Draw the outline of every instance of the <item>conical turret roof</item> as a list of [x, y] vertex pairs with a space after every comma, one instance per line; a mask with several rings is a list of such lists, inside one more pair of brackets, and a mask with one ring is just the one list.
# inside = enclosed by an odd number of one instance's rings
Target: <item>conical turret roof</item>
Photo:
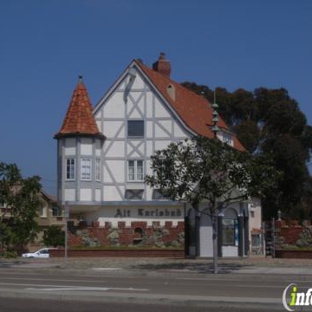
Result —
[[79, 135], [84, 136], [96, 136], [104, 138], [104, 136], [99, 130], [96, 123], [94, 118], [92, 106], [89, 98], [87, 90], [82, 80], [82, 76], [79, 76], [79, 80], [74, 90], [71, 101], [68, 108], [66, 115], [61, 128], [59, 132], [55, 136], [56, 139], [61, 137], [68, 136], [75, 136]]

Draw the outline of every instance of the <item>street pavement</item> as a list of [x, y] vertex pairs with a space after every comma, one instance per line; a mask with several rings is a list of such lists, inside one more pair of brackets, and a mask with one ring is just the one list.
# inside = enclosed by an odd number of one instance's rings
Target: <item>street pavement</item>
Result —
[[[69, 258], [65, 260], [60, 258], [42, 259], [24, 259], [10, 260], [0, 259], [0, 297], [67, 300], [78, 301], [138, 303], [203, 306], [204, 307], [220, 306], [237, 307], [248, 310], [261, 308], [265, 311], [276, 310], [282, 311], [281, 301], [283, 289], [292, 282], [299, 282], [306, 288], [312, 287], [312, 259], [275, 259], [260, 257], [249, 257], [251, 258], [219, 260], [219, 274], [213, 274], [213, 265], [211, 259], [169, 259], [157, 258], [153, 259], [135, 258], [75, 258]], [[109, 288], [102, 280], [116, 286]], [[97, 277], [101, 282], [100, 287], [97, 283]]]
[[[104, 304], [101, 302], [94, 302], [92, 303], [88, 302], [66, 301], [53, 301], [45, 299], [43, 300], [1, 298], [1, 312], [23, 312], [27, 311], [46, 312], [73, 312], [71, 311], [80, 312], [119, 312], [123, 311], [130, 312], [159, 312], [159, 305], [147, 304], [112, 303]], [[200, 312], [204, 311], [215, 312], [241, 312], [241, 308], [229, 307], [216, 307], [210, 306], [208, 307], [184, 306], [162, 305], [161, 308], [161, 312]], [[253, 310], [253, 312], [263, 312], [263, 308], [259, 308], [258, 310]]]

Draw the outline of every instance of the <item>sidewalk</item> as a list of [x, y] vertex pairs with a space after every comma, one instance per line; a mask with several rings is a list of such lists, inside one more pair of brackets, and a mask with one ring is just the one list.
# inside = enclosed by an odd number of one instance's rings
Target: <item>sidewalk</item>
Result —
[[[0, 268], [33, 269], [62, 269], [70, 271], [103, 271], [115, 273], [129, 274], [133, 273], [148, 274], [162, 273], [166, 272], [175, 273], [181, 272], [199, 274], [209, 274], [213, 273], [213, 264], [212, 259], [179, 259], [157, 258], [67, 258], [66, 263], [64, 258], [36, 259], [7, 259], [0, 258]], [[233, 273], [236, 274], [284, 274], [307, 275], [312, 275], [312, 259], [278, 259], [266, 258], [262, 256], [252, 256], [248, 258], [244, 258], [218, 259], [220, 273], [227, 274]]]

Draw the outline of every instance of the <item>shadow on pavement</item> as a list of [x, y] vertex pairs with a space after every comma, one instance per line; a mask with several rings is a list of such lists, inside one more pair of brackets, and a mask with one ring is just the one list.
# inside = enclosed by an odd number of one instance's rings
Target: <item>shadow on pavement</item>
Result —
[[[172, 272], [176, 271], [192, 273], [197, 273], [201, 274], [206, 273], [213, 273], [213, 263], [198, 263], [194, 264], [186, 263], [168, 263], [164, 264], [143, 264], [135, 265], [131, 266], [131, 269], [139, 270], [168, 271]], [[224, 274], [233, 272], [238, 270], [244, 267], [248, 267], [245, 265], [234, 263], [219, 263], [218, 266], [219, 273]]]
[[21, 265], [27, 263], [24, 261], [16, 260], [12, 260], [0, 259], [0, 268], [4, 268], [9, 267], [7, 268], [18, 266], [16, 265]]

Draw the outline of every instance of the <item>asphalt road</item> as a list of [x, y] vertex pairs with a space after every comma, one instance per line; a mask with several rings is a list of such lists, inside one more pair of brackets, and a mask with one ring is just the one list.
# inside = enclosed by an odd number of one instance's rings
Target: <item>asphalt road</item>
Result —
[[[1, 312], [8, 311], [24, 311], [17, 308], [10, 309], [9, 305], [15, 304], [15, 300], [9, 301], [9, 297], [19, 298], [16, 303], [21, 301], [26, 303], [21, 305], [22, 309], [27, 305], [33, 304], [38, 306], [34, 311], [58, 311], [96, 311], [97, 307], [103, 311], [103, 307], [112, 306], [108, 311], [123, 311], [126, 306], [128, 312], [131, 306], [136, 310], [134, 305], [149, 304], [148, 310], [152, 312], [154, 308], [159, 311], [159, 304], [164, 305], [160, 310], [171, 311], [177, 306], [181, 308], [187, 307], [187, 311], [212, 311], [211, 309], [223, 307], [224, 311], [229, 308], [233, 311], [253, 310], [264, 311], [276, 310], [283, 311], [281, 300], [283, 291], [289, 283], [296, 283], [302, 287], [308, 288], [312, 287], [312, 276], [289, 275], [233, 274], [205, 274], [196, 276], [179, 272], [158, 274], [146, 276], [126, 276], [104, 272], [89, 271], [80, 273], [58, 270], [44, 271], [20, 270], [5, 268], [0, 270], [0, 292]], [[67, 310], [69, 303], [76, 305], [78, 301], [82, 304], [80, 308], [93, 306], [91, 310]], [[45, 306], [44, 302], [53, 299], [64, 306], [64, 310], [53, 305]], [[26, 310], [31, 312], [31, 306]], [[28, 299], [37, 299], [34, 302]]]
[[[159, 305], [147, 304], [111, 303], [105, 304], [96, 302], [94, 303], [89, 303], [73, 301], [58, 301], [34, 299], [23, 299], [1, 298], [0, 299], [1, 312], [23, 312], [27, 311], [46, 312], [73, 312], [71, 311], [80, 312], [131, 312], [159, 312], [161, 309], [161, 312], [200, 312], [204, 311], [215, 312], [234, 312], [245, 311], [238, 307], [222, 307], [218, 306], [202, 307], [190, 306], [162, 305], [160, 310]], [[271, 311], [269, 310], [257, 309], [251, 311], [256, 312]]]

